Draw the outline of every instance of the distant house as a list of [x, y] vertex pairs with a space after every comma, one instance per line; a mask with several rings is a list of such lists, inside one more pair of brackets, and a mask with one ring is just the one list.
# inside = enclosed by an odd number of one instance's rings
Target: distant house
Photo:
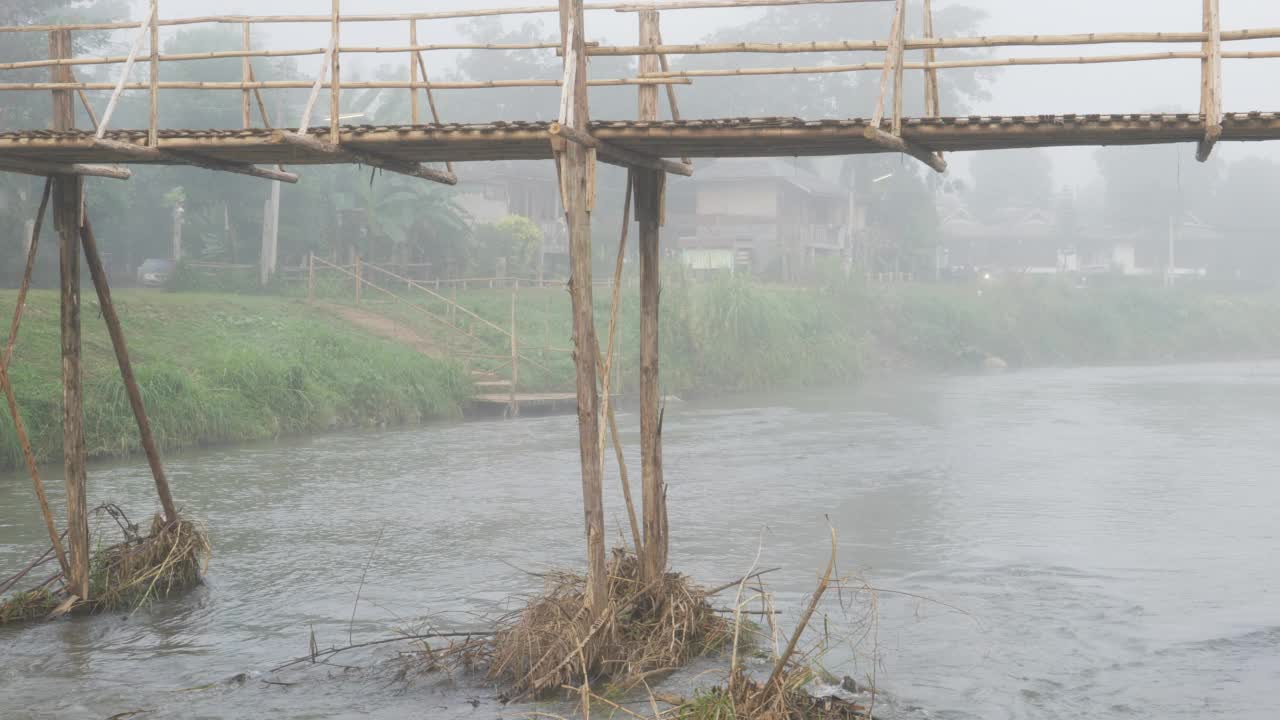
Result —
[[694, 272], [744, 272], [790, 280], [826, 259], [848, 259], [853, 232], [851, 220], [855, 215], [852, 191], [783, 159], [722, 159], [699, 165], [693, 179], [674, 184], [669, 199], [669, 231], [678, 236], [683, 265]]
[[1167, 227], [1126, 229], [1103, 223], [1090, 223], [1074, 227], [1059, 223], [1053, 213], [1041, 209], [1005, 208], [980, 221], [967, 208], [954, 206], [940, 222], [939, 239], [949, 266], [1025, 275], [1048, 275], [1077, 272], [1113, 274], [1134, 277], [1149, 276], [1178, 278], [1205, 275], [1222, 241], [1222, 234], [1189, 214]]
[[540, 268], [547, 275], [565, 274], [568, 270], [568, 235], [564, 220], [555, 172], [547, 163], [519, 162], [489, 162], [468, 164], [464, 182], [454, 200], [469, 216], [474, 224], [492, 223], [511, 215], [526, 217], [542, 230], [543, 242]]

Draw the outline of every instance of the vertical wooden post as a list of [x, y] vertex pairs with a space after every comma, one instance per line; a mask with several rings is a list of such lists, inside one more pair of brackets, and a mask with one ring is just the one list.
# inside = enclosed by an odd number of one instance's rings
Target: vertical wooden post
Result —
[[362, 287], [362, 263], [361, 256], [357, 254], [355, 258], [355, 266], [354, 270], [355, 276], [355, 294], [354, 299], [357, 306], [361, 303]]
[[[418, 50], [411, 51], [409, 59], [411, 88], [410, 86], [411, 108], [411, 125], [420, 125], [420, 112], [418, 100], [418, 91], [416, 85], [418, 81]], [[410, 46], [417, 48], [417, 20], [409, 20], [409, 32]]]
[[905, 8], [903, 0], [895, 0], [894, 13], [889, 36], [876, 107], [871, 118], [870, 127], [879, 129], [884, 118], [891, 81], [895, 79], [897, 75], [896, 65], [901, 63], [901, 24]]
[[899, 15], [896, 23], [897, 33], [895, 38], [896, 46], [896, 58], [894, 62], [894, 102], [892, 124], [892, 132], [896, 137], [901, 135], [903, 112], [903, 87], [905, 63], [904, 53], [907, 12], [908, 3], [904, 0], [897, 5]]
[[[933, 68], [926, 68], [925, 73], [925, 97], [926, 115], [930, 117], [940, 117], [940, 96], [937, 70]], [[924, 37], [932, 40], [935, 36], [934, 21], [932, 6], [932, 0], [924, 0]], [[925, 51], [925, 60], [927, 67], [936, 61], [936, 52], [932, 47]]]
[[[641, 567], [647, 583], [655, 579], [666, 571], [667, 543], [664, 519], [665, 491], [663, 480], [659, 418], [659, 352], [660, 234], [662, 198], [665, 188], [665, 172], [641, 169], [636, 171], [636, 216], [639, 224], [640, 294], [640, 389], [642, 492], [644, 543]], [[649, 121], [658, 119], [658, 87], [653, 85], [641, 85], [639, 91], [639, 120]], [[639, 13], [640, 45], [657, 45], [659, 36], [659, 16], [658, 11], [646, 10]], [[642, 55], [640, 69], [641, 75], [658, 71], [659, 61], [656, 55]]]
[[1201, 114], [1205, 127], [1205, 135], [1199, 144], [1196, 156], [1198, 161], [1203, 162], [1208, 160], [1216, 143], [1222, 135], [1221, 60], [1221, 36], [1219, 0], [1203, 0], [1203, 27], [1208, 36], [1207, 42], [1203, 44], [1204, 58], [1202, 65]]
[[516, 418], [519, 414], [519, 407], [517, 399], [517, 387], [519, 380], [519, 364], [517, 330], [517, 289], [513, 289], [511, 296], [511, 323], [510, 346], [511, 372], [510, 397], [510, 416]]
[[[63, 442], [69, 557], [68, 585], [70, 592], [87, 601], [89, 592], [89, 535], [86, 490], [86, 453], [84, 437], [81, 350], [79, 244], [78, 233], [82, 204], [83, 178], [68, 175], [55, 177], [53, 188], [53, 218], [59, 241], [61, 355], [63, 384]], [[74, 108], [72, 91], [56, 89], [53, 93], [53, 130], [74, 130]], [[56, 59], [70, 58], [72, 54], [71, 34], [67, 29], [50, 32], [50, 57]], [[52, 81], [56, 83], [72, 82], [70, 65], [52, 67]]]
[[122, 378], [139, 430], [141, 444], [148, 461], [166, 520], [173, 523], [178, 516], [161, 460], [159, 450], [155, 442], [146, 413], [140, 390], [134, 375], [121, 325], [112, 300], [105, 271], [88, 218], [84, 218], [80, 227], [80, 236], [86, 259], [98, 296], [100, 309], [108, 331], [118, 363]]
[[159, 59], [158, 2], [154, 2], [151, 7], [150, 34], [150, 91], [149, 96], [150, 102], [148, 145], [155, 148], [158, 144], [158, 89], [160, 63]]
[[308, 257], [308, 268], [307, 291], [307, 296], [308, 302], [315, 302], [315, 256], [314, 252], [309, 252]]
[[[585, 530], [588, 562], [586, 604], [593, 613], [602, 612], [607, 603], [602, 468], [598, 452], [599, 402], [597, 383], [596, 342], [592, 300], [591, 227], [590, 209], [594, 192], [592, 165], [595, 156], [578, 143], [566, 143], [556, 155], [560, 166], [562, 194], [569, 234], [571, 274], [570, 287], [572, 305], [581, 473], [583, 486]], [[562, 123], [584, 132], [588, 126], [587, 69], [583, 22], [583, 0], [560, 0], [559, 5], [565, 74], [560, 115]]]
[[[241, 109], [242, 113], [242, 127], [246, 129], [250, 128], [252, 123], [251, 106], [251, 100], [252, 90], [245, 88], [242, 93]], [[245, 21], [242, 25], [242, 42], [243, 50], [247, 52], [251, 50], [251, 24]], [[253, 80], [250, 58], [246, 56], [242, 60], [242, 74], [243, 82], [247, 84]]]
[[341, 20], [340, 7], [340, 0], [332, 0], [331, 23], [331, 40], [333, 48], [331, 61], [330, 134], [329, 142], [335, 145], [339, 143], [340, 127], [340, 100], [341, 86], [340, 63], [340, 24]]

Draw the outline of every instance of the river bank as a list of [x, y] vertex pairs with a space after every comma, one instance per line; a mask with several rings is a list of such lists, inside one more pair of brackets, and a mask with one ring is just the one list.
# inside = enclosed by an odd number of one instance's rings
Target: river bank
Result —
[[[782, 287], [735, 279], [693, 284], [673, 276], [665, 282], [661, 333], [664, 392], [685, 396], [703, 393], [848, 385], [868, 376], [902, 372], [975, 371], [994, 357], [1012, 367], [1123, 364], [1280, 357], [1280, 327], [1270, 320], [1280, 311], [1280, 297], [1132, 288], [1087, 289], [917, 285]], [[455, 417], [475, 391], [463, 366], [444, 359], [451, 342], [431, 320], [402, 304], [366, 300], [362, 311], [393, 319], [418, 334], [418, 342], [360, 328], [328, 306], [313, 306], [289, 297], [121, 291], [119, 308], [158, 439], [164, 449], [267, 439], [353, 427], [392, 426]], [[39, 291], [31, 296], [11, 375], [38, 458], [51, 461], [61, 452], [61, 403], [57, 295]], [[92, 457], [122, 456], [137, 451], [136, 430], [93, 299], [85, 297], [86, 440]], [[570, 348], [569, 300], [562, 288], [518, 291], [515, 322], [522, 349], [533, 361], [520, 364], [520, 388], [526, 392], [573, 388], [571, 355], [536, 348]], [[638, 380], [638, 297], [626, 289], [619, 308], [617, 391], [634, 394]], [[457, 301], [500, 326], [510, 326], [511, 290], [473, 290], [459, 293]], [[8, 414], [0, 414], [0, 468], [17, 467], [22, 461]], [[472, 348], [497, 357], [510, 354], [508, 337], [478, 331]], [[606, 337], [610, 293], [598, 290], [595, 299], [602, 344]], [[0, 308], [12, 308], [15, 292], [0, 290]]]
[[[191, 294], [150, 291], [122, 291], [114, 294], [157, 440], [163, 449], [257, 440], [343, 428], [396, 425], [457, 416], [471, 389], [461, 365], [425, 357], [408, 346], [374, 336], [299, 301], [270, 297]], [[58, 295], [52, 291], [31, 293], [10, 373], [35, 454], [44, 462], [61, 454], [61, 403]], [[86, 443], [91, 458], [122, 456], [138, 451], [137, 432], [95, 298], [83, 297], [85, 416]], [[0, 415], [0, 468], [18, 467], [22, 461], [9, 413]], [[10, 312], [17, 293], [0, 290], [0, 307]]]

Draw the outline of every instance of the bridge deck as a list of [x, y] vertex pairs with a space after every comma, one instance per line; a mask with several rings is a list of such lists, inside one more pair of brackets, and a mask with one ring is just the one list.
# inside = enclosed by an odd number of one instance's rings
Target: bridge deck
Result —
[[[666, 157], [816, 156], [887, 152], [864, 136], [869, 120], [802, 120], [794, 117], [667, 121], [597, 121], [590, 126], [597, 139], [647, 155]], [[930, 150], [944, 152], [1062, 146], [1158, 144], [1196, 142], [1204, 137], [1206, 127], [1200, 114], [1122, 114], [913, 118], [904, 120], [903, 138]], [[551, 159], [548, 122], [496, 122], [483, 124], [343, 126], [341, 144], [395, 158], [422, 162]], [[342, 163], [343, 159], [280, 140], [282, 131], [261, 129], [159, 131], [160, 147], [240, 163], [304, 165]], [[148, 163], [96, 145], [88, 131], [13, 131], [0, 133], [0, 159], [35, 160], [46, 162], [144, 164]], [[1249, 112], [1224, 115], [1222, 141], [1259, 141], [1280, 139], [1280, 113]], [[106, 133], [109, 139], [146, 144], [146, 130], [119, 130]], [[327, 129], [316, 128], [311, 132], [327, 139]]]

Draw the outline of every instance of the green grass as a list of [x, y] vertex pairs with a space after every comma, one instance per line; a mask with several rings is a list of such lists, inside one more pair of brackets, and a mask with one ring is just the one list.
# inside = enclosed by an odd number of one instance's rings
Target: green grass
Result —
[[[460, 365], [426, 358], [413, 350], [346, 325], [301, 302], [281, 298], [126, 291], [115, 297], [152, 427], [162, 448], [256, 440], [341, 427], [402, 424], [456, 415], [471, 388]], [[16, 395], [37, 456], [43, 461], [58, 457], [61, 447], [61, 390], [57, 294], [37, 291], [30, 296], [11, 372]], [[95, 299], [83, 299], [85, 415], [86, 444], [92, 457], [122, 456], [138, 450], [137, 430]], [[22, 460], [8, 412], [0, 416], [0, 467], [16, 467]], [[0, 307], [7, 312], [14, 306], [15, 292], [0, 290]]]

